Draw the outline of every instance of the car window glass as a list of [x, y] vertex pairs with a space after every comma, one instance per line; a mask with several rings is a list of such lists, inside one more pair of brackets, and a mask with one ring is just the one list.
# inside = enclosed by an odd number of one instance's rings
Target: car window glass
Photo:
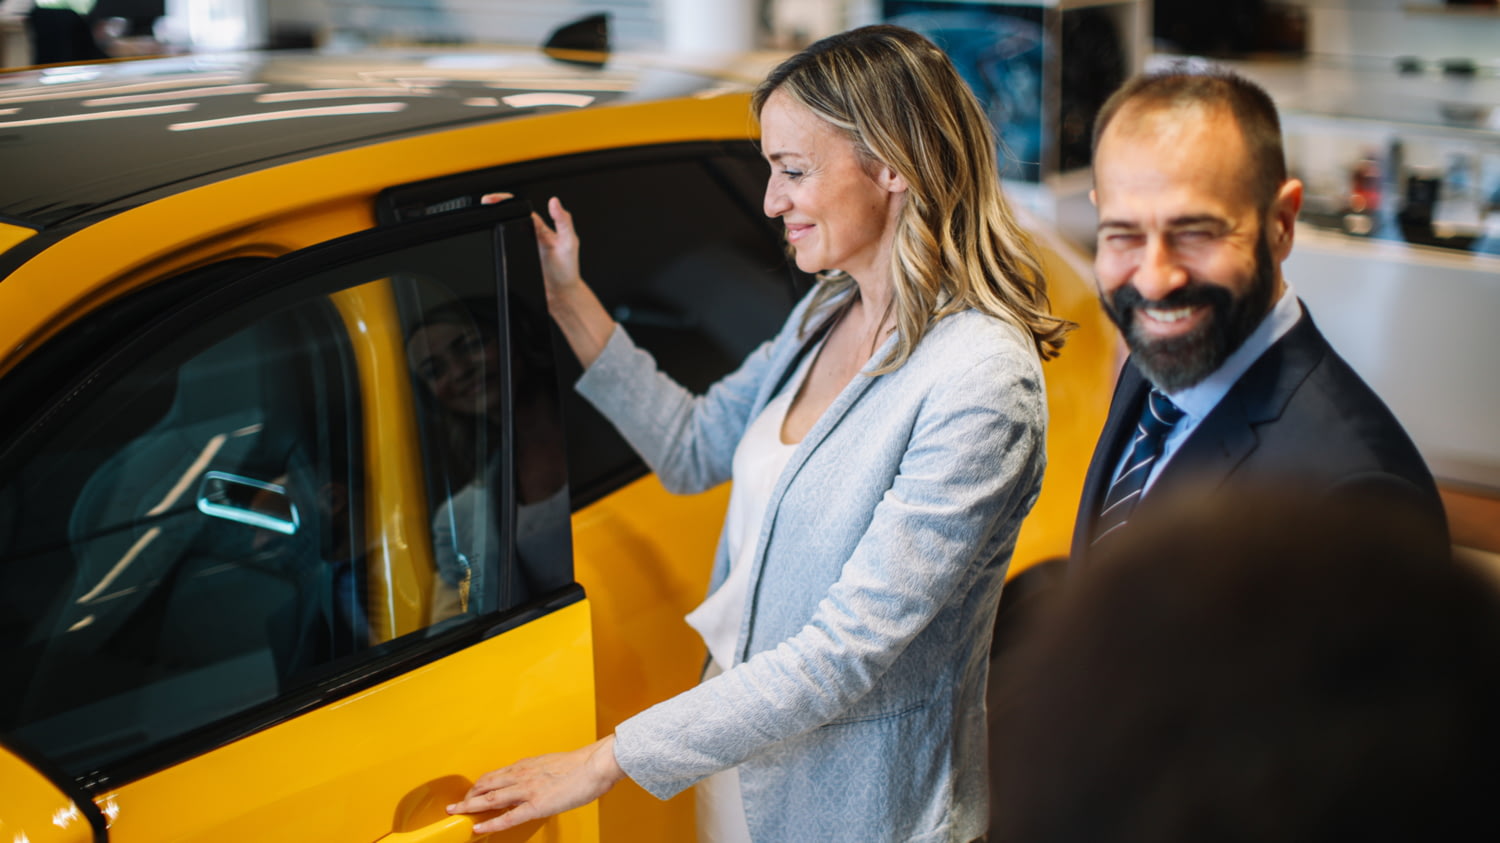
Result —
[[320, 296], [238, 326], [226, 319], [180, 335], [80, 401], [5, 482], [3, 491], [15, 520], [0, 569], [8, 609], [0, 659], [13, 691], [2, 701], [4, 726], [73, 772], [267, 700], [318, 668], [367, 648], [361, 571], [354, 561], [360, 510], [356, 476], [359, 408], [342, 321], [330, 301]]
[[[492, 277], [473, 274], [434, 275], [429, 267], [426, 276], [397, 278], [406, 353], [412, 376], [431, 521], [433, 556], [437, 574], [431, 593], [431, 622], [441, 628], [446, 622], [516, 607], [541, 598], [571, 582], [567, 466], [550, 327], [537, 283], [531, 296], [519, 278], [509, 286], [505, 307], [500, 306]], [[529, 228], [520, 234], [528, 251], [534, 250]], [[508, 432], [515, 447], [505, 447]]]
[[[130, 331], [111, 360], [54, 406], [9, 463], [0, 492], [0, 667], [12, 692], [0, 696], [0, 729], [28, 742], [72, 775], [83, 775], [178, 740], [192, 753], [190, 734], [243, 714], [232, 732], [277, 720], [280, 700], [316, 700], [329, 679], [392, 664], [389, 654], [421, 651], [435, 633], [539, 599], [571, 584], [567, 490], [550, 342], [530, 229], [524, 227], [526, 280], [503, 294], [495, 233], [489, 227], [303, 273], [268, 269], [269, 290], [192, 302], [207, 317], [169, 316], [149, 331]], [[511, 461], [510, 445], [525, 446], [527, 460]], [[391, 476], [411, 478], [381, 492]]]

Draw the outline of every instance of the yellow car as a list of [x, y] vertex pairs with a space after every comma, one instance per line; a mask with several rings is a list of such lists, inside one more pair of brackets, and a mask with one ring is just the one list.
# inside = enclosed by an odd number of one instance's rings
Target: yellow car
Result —
[[[728, 491], [670, 497], [611, 428], [570, 391], [578, 364], [554, 342], [543, 299], [529, 209], [560, 195], [587, 237], [584, 273], [631, 333], [688, 387], [706, 387], [773, 331], [808, 283], [786, 261], [779, 227], [760, 212], [767, 167], [756, 150], [745, 79], [643, 60], [563, 61], [534, 51], [363, 56], [221, 55], [32, 69], [0, 75], [0, 519], [0, 840], [458, 841], [470, 839], [472, 820], [443, 812], [481, 773], [522, 756], [579, 746], [697, 679], [704, 650], [681, 617], [702, 598]], [[1049, 481], [1016, 555], [1015, 570], [1066, 552], [1074, 505], [1118, 362], [1091, 290], [1059, 252], [1048, 251], [1054, 305], [1086, 326], [1048, 371], [1052, 408]], [[599, 802], [491, 839], [554, 841], [691, 839], [691, 796], [661, 803], [627, 783]], [[485, 205], [480, 197], [503, 190], [518, 199]]]

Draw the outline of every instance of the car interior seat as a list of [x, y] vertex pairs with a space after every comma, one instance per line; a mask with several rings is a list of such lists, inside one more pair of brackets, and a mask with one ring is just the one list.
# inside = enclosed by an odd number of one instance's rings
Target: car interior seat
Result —
[[[281, 680], [278, 669], [301, 636], [295, 623], [310, 616], [298, 604], [322, 569], [316, 476], [303, 425], [290, 411], [300, 402], [274, 394], [298, 382], [289, 374], [307, 366], [286, 322], [271, 318], [236, 333], [164, 372], [175, 382], [175, 395], [166, 413], [99, 464], [74, 503], [66, 530], [77, 572], [44, 623], [32, 635], [44, 653], [23, 710], [24, 719], [35, 719], [177, 676], [201, 675], [189, 688], [176, 679], [177, 695], [185, 700], [238, 695], [237, 705], [275, 694]], [[153, 717], [169, 727], [179, 705], [166, 704]], [[293, 618], [293, 625], [272, 623], [274, 618]]]

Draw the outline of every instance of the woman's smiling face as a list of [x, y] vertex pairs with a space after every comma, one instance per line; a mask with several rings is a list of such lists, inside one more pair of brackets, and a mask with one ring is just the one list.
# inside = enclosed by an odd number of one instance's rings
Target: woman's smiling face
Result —
[[781, 217], [799, 269], [810, 273], [837, 268], [862, 281], [874, 281], [886, 277], [895, 227], [906, 185], [894, 172], [879, 163], [861, 159], [853, 142], [841, 131], [778, 90], [768, 97], [760, 115], [762, 151], [773, 169], [765, 193], [764, 210], [769, 217]]
[[487, 413], [493, 415], [499, 411], [500, 390], [498, 341], [485, 339], [477, 329], [448, 322], [438, 322], [424, 327], [414, 333], [408, 345], [408, 358], [412, 369], [427, 387], [440, 406], [452, 413], [469, 416]]

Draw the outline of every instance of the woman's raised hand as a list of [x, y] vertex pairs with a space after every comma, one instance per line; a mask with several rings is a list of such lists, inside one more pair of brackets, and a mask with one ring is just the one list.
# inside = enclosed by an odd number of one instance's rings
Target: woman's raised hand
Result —
[[[551, 226], [537, 213], [532, 213], [548, 309], [583, 366], [587, 368], [599, 356], [614, 329], [614, 321], [590, 288], [581, 279], [579, 267], [579, 241], [571, 215], [556, 196], [548, 200], [548, 213], [552, 219]], [[494, 204], [514, 198], [513, 193], [496, 192], [482, 195], [481, 204]]]
[[[571, 215], [556, 196], [548, 200], [548, 214], [552, 219], [551, 225], [537, 212], [532, 213], [545, 285], [549, 298], [582, 282], [579, 267], [579, 241]], [[481, 196], [481, 204], [494, 204], [513, 199], [515, 194], [507, 192], [495, 192]]]
[[543, 273], [549, 298], [565, 293], [582, 283], [579, 266], [580, 243], [571, 215], [563, 206], [559, 198], [553, 197], [548, 202], [548, 213], [552, 220], [551, 226], [538, 214], [533, 214]]

